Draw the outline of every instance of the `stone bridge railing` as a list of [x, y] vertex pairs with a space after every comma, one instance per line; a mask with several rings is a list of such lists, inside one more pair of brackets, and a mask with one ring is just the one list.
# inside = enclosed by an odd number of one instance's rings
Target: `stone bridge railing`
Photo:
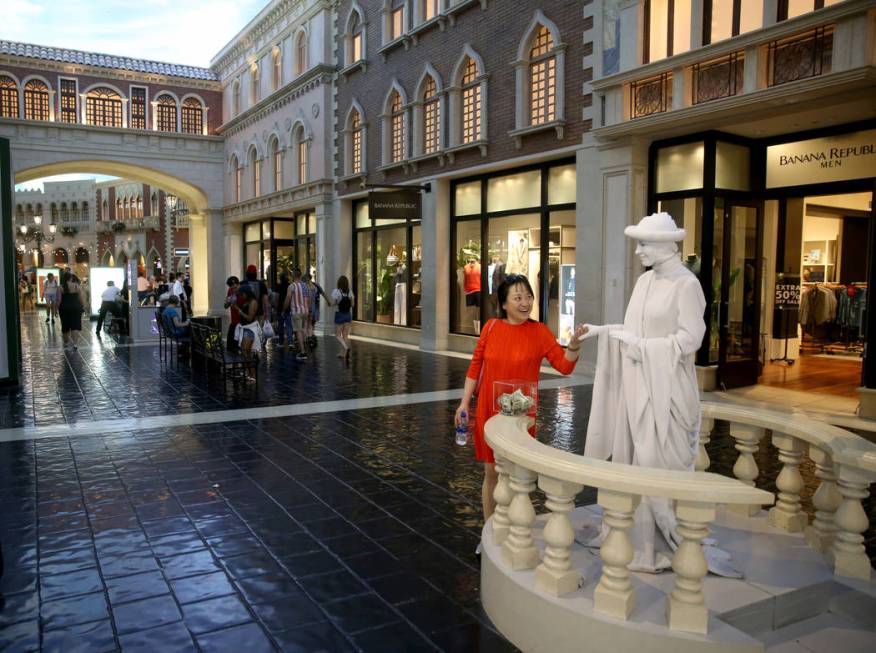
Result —
[[[612, 617], [628, 619], [636, 602], [628, 568], [634, 552], [627, 532], [633, 524], [633, 516], [642, 496], [663, 497], [673, 500], [682, 542], [675, 553], [672, 565], [677, 577], [666, 604], [669, 629], [707, 633], [708, 611], [702, 589], [707, 566], [701, 544], [720, 504], [746, 515], [774, 502], [773, 494], [754, 487], [758, 472], [753, 456], [766, 430], [771, 429], [783, 468], [777, 481], [778, 501], [770, 511], [770, 523], [789, 532], [805, 530], [807, 542], [825, 553], [838, 575], [869, 578], [870, 570], [862, 539], [869, 523], [861, 505], [876, 474], [876, 446], [849, 432], [800, 417], [769, 411], [703, 402], [703, 425], [696, 471], [686, 472], [652, 469], [609, 462], [557, 450], [528, 436], [528, 418], [498, 415], [486, 422], [485, 437], [495, 452], [499, 479], [495, 492], [496, 510], [490, 521], [493, 542], [501, 545], [504, 562], [514, 571], [535, 569], [535, 588], [559, 597], [579, 589], [580, 575], [570, 562], [574, 533], [568, 515], [584, 486], [595, 488], [608, 532], [599, 552], [604, 568], [594, 592], [594, 609]], [[739, 454], [732, 479], [705, 471], [709, 464], [705, 450], [715, 419], [727, 420]], [[822, 483], [814, 499], [817, 514], [811, 526], [800, 507], [801, 480], [798, 467], [807, 444]], [[542, 557], [531, 536], [536, 516], [529, 495], [537, 486], [545, 493], [550, 514], [543, 530], [545, 549]]]

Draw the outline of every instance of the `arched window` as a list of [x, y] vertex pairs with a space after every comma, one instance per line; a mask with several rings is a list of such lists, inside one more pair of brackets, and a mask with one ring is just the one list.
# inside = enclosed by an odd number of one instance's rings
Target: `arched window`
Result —
[[240, 84], [239, 80], [235, 80], [232, 85], [232, 115], [237, 116], [240, 112]]
[[282, 51], [279, 45], [274, 48], [272, 56], [273, 60], [273, 90], [278, 90], [282, 84]]
[[249, 163], [252, 169], [252, 179], [253, 197], [258, 197], [261, 193], [261, 162], [258, 158], [257, 150], [253, 147], [250, 152]]
[[390, 134], [391, 156], [391, 162], [395, 162], [402, 161], [405, 157], [405, 122], [404, 109], [401, 96], [397, 91], [393, 91], [390, 103]]
[[18, 88], [14, 79], [8, 76], [0, 76], [0, 117], [5, 118], [19, 118], [19, 105]]
[[423, 100], [423, 154], [429, 154], [440, 150], [440, 100], [438, 96], [436, 82], [430, 75], [425, 81], [422, 100]]
[[158, 131], [173, 132], [177, 132], [177, 104], [175, 99], [166, 93], [158, 97], [156, 101], [156, 123]]
[[296, 46], [296, 74], [299, 75], [303, 74], [308, 68], [307, 43], [307, 35], [302, 31], [297, 37]]
[[181, 124], [183, 133], [194, 134], [203, 134], [203, 107], [201, 103], [197, 98], [189, 97], [183, 101], [181, 112]]
[[34, 214], [33, 209], [33, 205], [29, 203], [28, 203], [25, 208], [25, 218], [29, 220], [33, 218]]
[[554, 53], [554, 42], [549, 30], [544, 26], [539, 26], [533, 38], [530, 50], [530, 62], [529, 66], [530, 84], [530, 124], [539, 125], [556, 120], [556, 57]]
[[150, 215], [155, 216], [160, 216], [160, 210], [158, 197], [157, 193], [153, 192], [150, 197]]
[[260, 98], [260, 66], [257, 61], [251, 68], [251, 104], [253, 105], [259, 102]]
[[122, 208], [122, 199], [117, 197], [116, 201], [116, 205], [115, 220], [120, 221], [124, 219]]
[[123, 200], [123, 208], [122, 217], [126, 219], [131, 217], [130, 205], [129, 198], [126, 196]]
[[46, 84], [40, 80], [32, 79], [25, 84], [24, 91], [24, 101], [25, 119], [47, 121], [50, 119], [49, 105], [49, 90]]
[[283, 186], [282, 178], [283, 178], [282, 152], [279, 145], [279, 141], [276, 137], [271, 140], [270, 150], [272, 157], [274, 187], [274, 191], [280, 191]]
[[482, 107], [481, 94], [481, 85], [479, 79], [479, 73], [475, 61], [470, 57], [466, 57], [463, 70], [462, 81], [462, 143], [469, 143], [481, 140]]
[[82, 202], [80, 213], [80, 219], [85, 222], [89, 222], [89, 211], [87, 202]]
[[140, 218], [144, 217], [143, 208], [143, 201], [142, 196], [138, 194], [136, 201], [136, 217]]
[[78, 222], [80, 219], [79, 208], [77, 202], [72, 202], [70, 206], [70, 220], [73, 222]]
[[358, 110], [352, 109], [350, 116], [349, 124], [350, 142], [350, 157], [349, 170], [350, 174], [361, 174], [363, 169], [364, 149], [363, 128], [361, 116]]
[[421, 9], [420, 13], [422, 21], [424, 22], [436, 17], [440, 11], [439, 0], [419, 0]]
[[363, 21], [358, 9], [354, 8], [349, 16], [347, 34], [347, 41], [346, 64], [348, 65], [364, 59], [364, 30]]
[[239, 161], [236, 156], [232, 156], [231, 163], [230, 163], [232, 171], [234, 183], [233, 202], [238, 203], [241, 201], [242, 193], [242, 168]]
[[303, 184], [307, 182], [309, 178], [309, 149], [306, 135], [303, 125], [295, 131], [296, 156], [297, 160], [298, 184]]
[[88, 92], [86, 99], [86, 124], [98, 126], [117, 127], [123, 127], [122, 108], [122, 97], [115, 91], [106, 87], [101, 87]]
[[69, 216], [68, 207], [66, 202], [62, 202], [60, 206], [60, 218], [61, 222], [65, 223], [69, 221]]
[[384, 42], [387, 43], [395, 40], [401, 37], [405, 32], [406, 22], [406, 0], [387, 0], [384, 11]]

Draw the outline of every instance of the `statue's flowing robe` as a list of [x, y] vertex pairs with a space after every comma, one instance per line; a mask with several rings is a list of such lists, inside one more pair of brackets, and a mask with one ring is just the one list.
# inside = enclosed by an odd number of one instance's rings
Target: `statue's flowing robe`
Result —
[[[585, 446], [585, 455], [622, 463], [665, 469], [693, 471], [701, 417], [694, 358], [703, 341], [705, 300], [699, 281], [676, 257], [641, 275], [637, 281], [622, 325], [612, 325], [598, 336], [598, 353], [592, 405]], [[669, 553], [678, 539], [675, 529], [676, 521], [668, 499], [643, 497], [631, 532], [635, 553], [630, 569], [657, 572], [671, 565]], [[638, 344], [628, 345], [610, 337], [609, 332], [622, 330], [639, 338]], [[660, 529], [664, 542], [655, 541], [655, 524]]]

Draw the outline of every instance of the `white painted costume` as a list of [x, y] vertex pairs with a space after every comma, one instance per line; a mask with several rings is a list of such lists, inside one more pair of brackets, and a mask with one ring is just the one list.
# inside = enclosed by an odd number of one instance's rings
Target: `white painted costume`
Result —
[[[598, 337], [598, 353], [592, 405], [585, 444], [585, 455], [640, 466], [685, 471], [693, 471], [701, 416], [694, 358], [703, 341], [705, 300], [699, 281], [684, 265], [678, 256], [675, 241], [684, 238], [684, 230], [678, 229], [669, 214], [658, 214], [643, 219], [638, 226], [626, 228], [627, 235], [640, 241], [637, 253], [645, 264], [653, 267], [637, 279], [622, 325], [591, 327]], [[631, 535], [635, 552], [630, 569], [657, 572], [671, 566], [671, 551], [680, 540], [675, 531], [676, 520], [668, 499], [644, 497], [637, 510]], [[662, 541], [656, 541], [655, 523], [663, 536]]]

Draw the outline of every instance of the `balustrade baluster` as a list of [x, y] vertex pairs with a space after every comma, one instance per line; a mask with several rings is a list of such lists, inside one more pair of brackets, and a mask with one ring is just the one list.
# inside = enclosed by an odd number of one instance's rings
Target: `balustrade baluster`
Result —
[[870, 562], [863, 545], [864, 538], [862, 534], [868, 528], [868, 518], [860, 502], [869, 495], [869, 484], [875, 480], [876, 476], [865, 471], [838, 464], [838, 485], [842, 500], [836, 511], [834, 518], [837, 529], [832, 548], [835, 575], [869, 580], [871, 575]]
[[715, 504], [679, 500], [676, 505], [676, 514], [678, 521], [677, 532], [683, 539], [673, 558], [672, 567], [676, 574], [675, 585], [667, 601], [667, 620], [670, 629], [704, 634], [708, 632], [708, 612], [702, 590], [703, 580], [708, 571], [708, 566], [702, 550], [701, 542], [708, 534], [708, 524], [715, 519]]
[[769, 524], [789, 532], [802, 532], [808, 523], [807, 516], [802, 512], [800, 502], [800, 492], [803, 487], [803, 480], [798, 468], [803, 457], [804, 445], [802, 441], [789, 435], [773, 432], [772, 443], [779, 451], [779, 460], [784, 464], [776, 480], [776, 486], [779, 490], [776, 505], [769, 510]]
[[580, 574], [571, 565], [571, 547], [575, 536], [568, 514], [574, 507], [575, 496], [582, 490], [582, 485], [564, 481], [540, 475], [538, 485], [547, 495], [546, 507], [552, 511], [543, 531], [543, 535], [546, 545], [545, 554], [542, 562], [536, 569], [536, 587], [557, 596], [574, 591], [579, 587]]
[[603, 522], [609, 529], [600, 549], [600, 556], [603, 562], [603, 573], [594, 592], [594, 604], [595, 610], [616, 618], [627, 620], [635, 607], [635, 595], [629, 577], [628, 565], [633, 559], [634, 552], [627, 530], [633, 526], [633, 514], [641, 500], [641, 496], [598, 489], [598, 503], [603, 509]]
[[712, 430], [714, 426], [714, 419], [702, 417], [699, 435], [699, 444], [695, 462], [695, 471], [706, 471], [710, 466], [710, 459], [705, 446], [710, 442]]
[[510, 522], [509, 532], [502, 545], [503, 549], [503, 560], [515, 571], [530, 569], [534, 568], [538, 562], [538, 551], [533, 542], [532, 535], [532, 525], [535, 520], [535, 514], [529, 494], [535, 489], [536, 473], [517, 464], [513, 464], [511, 468], [510, 481], [510, 489], [513, 494], [508, 511]]
[[498, 481], [493, 495], [496, 502], [496, 507], [492, 517], [492, 543], [497, 544], [504, 542], [509, 532], [510, 522], [508, 515], [508, 509], [513, 497], [510, 487], [508, 469], [512, 465], [501, 456], [495, 455], [496, 469], [498, 476]]
[[[734, 476], [747, 485], [754, 486], [759, 473], [753, 454], [757, 452], [760, 440], [766, 431], [762, 428], [734, 423], [729, 430], [736, 441], [735, 448], [740, 453], [733, 468]], [[760, 511], [760, 506], [739, 504], [735, 504], [728, 507], [728, 509], [752, 517]]]
[[835, 513], [841, 502], [842, 498], [837, 488], [836, 479], [832, 458], [828, 453], [810, 444], [809, 455], [816, 467], [815, 475], [821, 481], [813, 497], [813, 504], [815, 508], [815, 517], [811, 525], [807, 526], [804, 532], [807, 544], [832, 558], [831, 548], [836, 531], [836, 526], [834, 520]]

